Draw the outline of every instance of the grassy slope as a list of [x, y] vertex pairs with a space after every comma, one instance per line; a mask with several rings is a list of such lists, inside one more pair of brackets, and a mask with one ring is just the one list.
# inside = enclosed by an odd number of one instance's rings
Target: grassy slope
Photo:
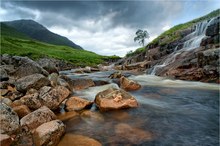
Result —
[[[168, 30], [164, 32], [147, 45], [148, 46], [152, 45], [156, 45], [163, 46], [172, 42], [181, 38], [180, 34], [175, 32], [177, 32], [185, 29], [186, 29], [194, 25], [194, 24], [207, 19], [215, 17], [219, 15], [220, 15], [220, 9], [216, 9], [218, 10], [213, 11], [210, 13], [204, 16], [193, 20], [186, 23], [177, 25]], [[137, 50], [133, 52], [126, 55], [127, 56], [133, 56], [142, 52], [143, 51], [145, 51], [145, 49], [141, 49], [139, 47]], [[167, 37], [166, 42], [160, 42], [161, 38], [162, 39]]]
[[33, 40], [29, 38], [23, 34], [18, 32], [14, 29], [6, 25], [2, 25], [1, 28], [1, 45], [0, 43], [1, 49], [1, 54], [5, 54], [4, 53], [12, 55], [27, 56], [33, 59], [38, 59], [42, 57], [49, 57], [64, 60], [70, 63], [74, 63], [76, 65], [83, 66], [90, 65], [88, 66], [93, 66], [103, 62], [104, 59], [108, 59], [115, 58], [115, 56], [102, 56], [88, 51], [76, 49], [73, 49], [72, 47], [53, 45]]

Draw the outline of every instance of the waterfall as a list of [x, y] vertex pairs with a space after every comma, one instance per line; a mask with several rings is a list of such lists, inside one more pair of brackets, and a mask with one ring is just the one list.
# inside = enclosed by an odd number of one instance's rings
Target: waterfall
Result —
[[202, 39], [203, 39], [208, 36], [205, 35], [206, 30], [211, 23], [212, 25], [213, 20], [215, 20], [215, 18], [210, 19], [212, 20], [206, 20], [198, 23], [194, 26], [195, 30], [191, 33], [184, 37], [182, 40], [186, 40], [183, 45], [183, 48], [177, 51], [178, 45], [175, 47], [174, 52], [170, 54], [162, 64], [155, 65], [152, 70], [150, 74], [153, 75], [155, 75], [157, 71], [157, 70], [170, 64], [174, 62], [176, 58], [176, 56], [180, 54], [185, 51], [190, 51], [194, 49], [199, 47], [201, 43]]

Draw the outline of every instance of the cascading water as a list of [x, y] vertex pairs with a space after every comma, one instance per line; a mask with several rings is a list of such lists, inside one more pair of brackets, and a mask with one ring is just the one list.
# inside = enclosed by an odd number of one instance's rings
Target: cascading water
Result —
[[158, 69], [166, 66], [174, 62], [176, 58], [176, 56], [180, 54], [185, 51], [190, 51], [194, 49], [199, 47], [201, 43], [202, 39], [203, 39], [208, 36], [205, 35], [206, 30], [211, 23], [212, 25], [213, 20], [215, 20], [215, 18], [210, 19], [212, 20], [208, 20], [197, 23], [194, 27], [195, 27], [195, 30], [191, 33], [183, 38], [183, 40], [186, 40], [183, 45], [183, 48], [177, 51], [178, 46], [178, 44], [174, 50], [174, 52], [170, 54], [167, 58], [163, 63], [164, 64], [155, 65], [152, 70], [150, 74], [153, 75], [155, 75]]

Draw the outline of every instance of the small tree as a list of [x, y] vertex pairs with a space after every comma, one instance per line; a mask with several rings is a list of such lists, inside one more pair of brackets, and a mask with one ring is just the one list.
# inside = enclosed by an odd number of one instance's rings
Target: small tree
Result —
[[135, 43], [137, 40], [139, 44], [140, 43], [144, 48], [145, 43], [145, 39], [148, 38], [149, 38], [149, 33], [145, 30], [139, 30], [141, 29], [137, 30], [136, 35], [136, 37], [134, 39]]

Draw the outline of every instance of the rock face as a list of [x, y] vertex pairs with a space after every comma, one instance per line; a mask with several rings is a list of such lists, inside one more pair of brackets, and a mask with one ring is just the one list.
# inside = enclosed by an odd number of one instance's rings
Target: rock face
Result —
[[65, 126], [62, 121], [58, 120], [54, 120], [43, 124], [36, 128], [33, 135], [35, 144], [37, 146], [47, 145], [48, 146], [56, 146], [59, 142], [62, 135], [64, 134], [65, 130]]
[[25, 105], [19, 105], [21, 106], [17, 106], [12, 109], [17, 113], [20, 118], [21, 118], [27, 115], [27, 114], [31, 113], [30, 109]]
[[96, 140], [86, 136], [80, 135], [69, 134], [65, 134], [64, 136], [58, 145], [59, 146], [65, 146], [63, 145], [69, 146], [67, 145], [76, 146], [102, 146], [102, 144]]
[[109, 88], [109, 89], [103, 91], [97, 94], [95, 98], [95, 102], [97, 106], [98, 106], [100, 110], [104, 111], [109, 110], [114, 110], [118, 109], [127, 108], [137, 107], [138, 105], [137, 100], [132, 96], [128, 93], [120, 89]]
[[92, 105], [94, 103], [92, 102], [87, 100], [79, 97], [70, 97], [66, 102], [66, 109], [69, 111], [76, 111], [84, 109]]
[[22, 118], [20, 121], [21, 126], [26, 126], [31, 130], [35, 129], [36, 128], [42, 124], [56, 119], [56, 115], [48, 108], [45, 106], [44, 106], [40, 108]]
[[10, 107], [3, 103], [0, 103], [0, 130], [1, 134], [11, 134], [16, 131], [19, 127], [19, 118], [18, 116]]
[[116, 135], [123, 139], [125, 139], [129, 141], [133, 144], [137, 145], [142, 144], [147, 141], [149, 141], [153, 139], [153, 134], [150, 132], [141, 130], [141, 129], [136, 128], [132, 127], [129, 125], [124, 123], [120, 123], [115, 126], [115, 131]]
[[17, 80], [16, 87], [18, 91], [25, 92], [29, 89], [32, 88], [36, 89], [40, 89], [42, 86], [46, 86], [50, 84], [50, 82], [46, 77], [41, 74], [31, 74], [33, 75], [26, 76]]
[[141, 87], [141, 85], [137, 83], [137, 82], [124, 77], [121, 77], [120, 80], [120, 87], [125, 90], [127, 91], [131, 91], [140, 89]]
[[40, 98], [43, 104], [44, 105], [53, 110], [56, 109], [57, 109], [64, 99], [65, 99], [69, 96], [70, 92], [66, 87], [60, 86], [56, 86], [56, 87], [52, 89], [53, 88], [45, 86], [40, 89], [39, 99]]

